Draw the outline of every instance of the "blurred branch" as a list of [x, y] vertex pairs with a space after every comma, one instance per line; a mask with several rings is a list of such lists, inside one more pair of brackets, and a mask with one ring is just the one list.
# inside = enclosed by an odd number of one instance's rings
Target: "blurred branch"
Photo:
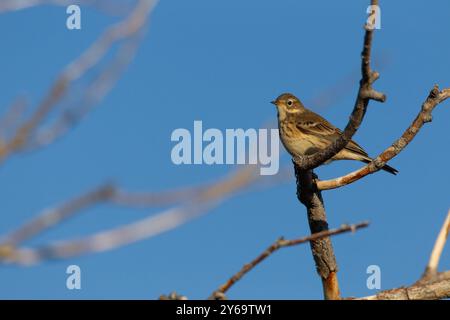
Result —
[[[0, 141], [0, 158], [6, 159], [11, 153], [18, 151], [32, 150], [50, 144], [78, 123], [107, 93], [111, 88], [122, 70], [131, 60], [137, 48], [138, 40], [152, 7], [155, 1], [139, 0], [134, 10], [126, 20], [110, 28], [100, 37], [78, 58], [69, 65], [60, 75], [45, 99], [30, 118], [22, 124], [18, 122], [24, 114], [25, 103], [21, 101], [16, 102], [8, 113], [0, 122], [0, 129], [6, 132], [19, 126], [14, 135], [9, 141]], [[90, 207], [103, 203], [110, 203], [132, 207], [138, 206], [142, 207], [174, 205], [194, 200], [206, 200], [210, 197], [222, 196], [228, 185], [231, 189], [239, 189], [239, 179], [243, 180], [242, 188], [252, 186], [248, 173], [250, 169], [246, 167], [235, 174], [234, 178], [208, 185], [164, 192], [128, 192], [108, 184], [95, 189], [60, 206], [44, 210], [34, 219], [4, 237], [4, 241], [0, 251], [0, 256], [5, 257], [16, 250], [19, 244], [57, 225]], [[95, 67], [115, 44], [121, 40], [125, 41], [118, 49], [116, 56], [104, 66], [102, 71], [96, 78], [82, 93], [80, 101], [72, 108], [64, 110], [51, 124], [41, 128], [49, 115], [64, 98], [73, 82], [83, 77], [87, 72]], [[99, 6], [104, 5], [110, 8], [114, 5], [113, 1], [18, 1], [4, 1], [0, 3], [0, 13], [13, 10], [20, 10], [46, 4], [58, 5], [81, 4]], [[287, 179], [287, 167], [281, 173], [276, 176], [260, 180], [259, 187], [266, 187]]]
[[0, 119], [0, 127], [2, 131], [0, 133], [0, 137], [4, 138], [9, 130], [15, 127], [19, 122], [23, 116], [26, 110], [27, 104], [26, 100], [24, 98], [16, 99], [8, 109], [7, 113]]
[[294, 246], [307, 242], [314, 241], [328, 237], [348, 232], [354, 232], [359, 229], [367, 227], [370, 224], [367, 222], [361, 222], [361, 223], [350, 225], [343, 225], [339, 228], [320, 232], [304, 237], [292, 240], [286, 240], [282, 237], [276, 241], [257, 257], [249, 263], [244, 265], [239, 272], [234, 275], [224, 284], [211, 295], [209, 299], [216, 299], [216, 297], [222, 297], [234, 284], [240, 280], [249, 272], [276, 251], [282, 248]]
[[47, 260], [56, 259], [65, 259], [71, 257], [89, 253], [96, 253], [114, 249], [135, 242], [154, 236], [174, 228], [197, 216], [218, 204], [220, 199], [216, 199], [216, 204], [212, 201], [207, 203], [199, 202], [194, 204], [182, 205], [176, 208], [166, 210], [154, 216], [150, 216], [135, 222], [78, 239], [65, 241], [59, 241], [55, 243], [34, 248], [21, 248], [13, 249], [7, 245], [3, 251], [9, 253], [1, 259], [7, 263], [12, 263], [24, 265], [30, 265]]
[[[250, 190], [252, 185], [259, 187], [267, 187], [275, 183], [279, 183], [278, 179], [270, 178], [267, 182], [260, 174], [257, 166], [246, 166], [226, 178], [209, 185], [159, 193], [133, 193], [123, 191], [112, 185], [104, 185], [62, 205], [55, 208], [45, 210], [36, 218], [14, 231], [3, 237], [0, 247], [0, 260], [11, 263], [26, 264], [33, 264], [43, 260], [62, 258], [93, 252], [105, 251], [147, 238], [172, 229], [206, 212], [225, 199], [244, 190]], [[141, 207], [159, 205], [178, 204], [178, 207], [164, 211], [155, 216], [151, 216], [136, 222], [80, 239], [46, 245], [35, 249], [25, 248], [16, 248], [20, 243], [37, 235], [48, 229], [57, 225], [83, 210], [98, 204], [107, 202], [130, 207]]]
[[[76, 59], [66, 67], [58, 77], [45, 97], [27, 121], [21, 124], [11, 138], [0, 146], [0, 160], [4, 160], [13, 153], [25, 148], [31, 139], [33, 134], [45, 120], [51, 111], [53, 111], [58, 103], [60, 103], [67, 94], [73, 82], [79, 79], [96, 66], [97, 66], [115, 44], [123, 40], [132, 39], [142, 31], [148, 20], [149, 16], [157, 1], [155, 0], [139, 0], [132, 11], [126, 19], [110, 27], [83, 53]], [[112, 85], [110, 82], [103, 86], [97, 82], [95, 88], [103, 87], [104, 91], [97, 97], [102, 97]], [[110, 79], [105, 77], [99, 77], [104, 82]], [[127, 55], [122, 54], [118, 56], [123, 57]], [[59, 132], [64, 132], [68, 130], [62, 130]], [[117, 65], [117, 61], [112, 65]]]
[[[356, 68], [356, 69], [343, 76], [337, 81], [331, 85], [325, 90], [322, 90], [308, 100], [304, 105], [312, 106], [316, 110], [325, 108], [331, 105], [338, 105], [341, 100], [351, 92], [353, 91], [355, 83], [359, 80], [360, 74], [360, 69]], [[377, 69], [381, 71], [391, 64], [391, 60], [389, 56], [386, 52], [381, 52], [373, 59]]]
[[48, 4], [53, 5], [64, 6], [68, 6], [77, 2], [77, 4], [85, 4], [95, 2], [99, 2], [97, 1], [87, 0], [83, 1], [83, 0], [79, 1], [63, 0], [3, 0], [0, 4], [0, 14], [9, 11], [16, 11], [31, 8], [36, 6]]
[[78, 5], [88, 5], [99, 9], [104, 12], [115, 14], [117, 14], [120, 12], [124, 12], [129, 6], [120, 3], [120, 1], [108, 0], [2, 0], [0, 3], [0, 14], [10, 11], [17, 11], [32, 8], [38, 6], [44, 5], [67, 6], [75, 4]]
[[24, 146], [24, 150], [28, 151], [32, 151], [36, 149], [50, 144], [65, 134], [79, 123], [110, 91], [127, 65], [133, 60], [139, 44], [138, 35], [127, 40], [124, 45], [120, 47], [118, 53], [107, 64], [96, 78], [89, 86], [84, 89], [74, 107], [65, 109], [57, 119], [52, 123], [41, 129], [37, 130], [35, 134], [31, 136], [26, 146]]
[[115, 191], [115, 187], [111, 185], [104, 185], [64, 204], [58, 207], [43, 210], [37, 217], [22, 226], [16, 230], [5, 236], [2, 242], [6, 243], [11, 246], [16, 246], [23, 242], [68, 219], [80, 211], [89, 207], [106, 201], [114, 197]]
[[399, 154], [415, 137], [425, 123], [432, 121], [432, 112], [435, 107], [450, 97], [450, 89], [439, 90], [439, 87], [436, 85], [430, 92], [426, 100], [423, 104], [420, 112], [412, 123], [398, 140], [397, 140], [370, 163], [360, 169], [341, 177], [329, 180], [317, 181], [316, 184], [318, 190], [326, 190], [338, 188], [352, 183], [368, 175], [378, 171], [390, 160]]

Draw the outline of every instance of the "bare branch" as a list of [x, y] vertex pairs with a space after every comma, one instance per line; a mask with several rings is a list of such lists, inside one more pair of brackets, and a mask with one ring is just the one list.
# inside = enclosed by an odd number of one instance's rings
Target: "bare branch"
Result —
[[[446, 271], [436, 276], [432, 281], [423, 283], [417, 283], [411, 286], [388, 290], [380, 292], [376, 295], [359, 298], [355, 300], [437, 300], [450, 298], [450, 271]], [[355, 299], [354, 297], [349, 299]]]
[[[372, 86], [375, 81], [379, 78], [379, 74], [371, 69], [371, 53], [374, 30], [375, 29], [366, 24], [362, 56], [361, 68], [362, 78], [354, 107], [349, 120], [342, 134], [331, 144], [326, 148], [311, 155], [292, 158], [301, 170], [306, 170], [313, 169], [330, 159], [342, 150], [352, 138], [361, 124], [370, 100], [375, 100], [383, 103], [387, 96], [374, 90]], [[371, 6], [378, 6], [378, 0], [371, 0]]]
[[217, 296], [221, 296], [227, 292], [234, 284], [240, 280], [249, 272], [276, 251], [282, 248], [294, 246], [307, 242], [313, 241], [340, 234], [348, 232], [354, 232], [358, 229], [367, 227], [370, 223], [366, 222], [361, 222], [361, 223], [350, 225], [343, 225], [339, 228], [320, 232], [304, 237], [292, 240], [286, 240], [281, 238], [276, 241], [257, 257], [249, 263], [244, 265], [241, 270], [234, 275], [223, 285], [219, 287], [216, 291], [211, 294], [210, 299], [216, 299]]
[[[365, 26], [365, 30], [362, 54], [361, 55], [361, 71], [362, 77], [354, 107], [348, 123], [343, 132], [334, 142], [324, 149], [311, 155], [299, 157], [293, 157], [297, 188], [297, 196], [300, 202], [306, 207], [307, 211], [308, 221], [311, 233], [316, 233], [328, 230], [328, 223], [321, 193], [316, 187], [315, 182], [317, 178], [311, 170], [330, 159], [339, 152], [346, 146], [361, 124], [370, 100], [374, 100], [384, 102], [386, 97], [373, 89], [372, 85], [379, 77], [378, 72], [373, 71], [371, 67], [371, 54], [374, 31], [374, 27], [367, 22]], [[316, 266], [317, 271], [321, 279], [325, 299], [340, 300], [340, 292], [337, 275], [338, 268], [334, 251], [330, 238], [325, 238], [314, 241], [311, 241], [311, 250]], [[378, 6], [378, 0], [371, 0], [371, 6]]]
[[[312, 170], [303, 171], [294, 163], [294, 167], [296, 179], [297, 191], [297, 199], [307, 208], [307, 213], [308, 223], [312, 234], [328, 230], [328, 224], [322, 196], [320, 191], [315, 188], [314, 182], [316, 177]], [[315, 262], [317, 272], [321, 279], [325, 299], [330, 300], [335, 300], [340, 299], [340, 293], [337, 275], [338, 267], [331, 240], [330, 238], [323, 238], [310, 242], [312, 255]]]
[[450, 209], [439, 233], [434, 246], [428, 263], [422, 278], [424, 280], [432, 279], [437, 275], [440, 258], [441, 256], [450, 231]]
[[341, 177], [329, 180], [320, 181], [316, 181], [316, 185], [319, 190], [326, 190], [338, 188], [354, 182], [368, 175], [378, 171], [390, 160], [396, 156], [413, 140], [424, 124], [432, 121], [432, 112], [435, 107], [450, 97], [450, 89], [445, 89], [440, 91], [438, 86], [436, 85], [431, 91], [425, 102], [423, 104], [421, 110], [413, 122], [398, 140], [397, 140], [370, 163], [360, 169]]
[[5, 139], [9, 131], [13, 129], [17, 126], [24, 115], [27, 105], [26, 99], [22, 97], [17, 99], [7, 108], [7, 113], [0, 118], [0, 138]]

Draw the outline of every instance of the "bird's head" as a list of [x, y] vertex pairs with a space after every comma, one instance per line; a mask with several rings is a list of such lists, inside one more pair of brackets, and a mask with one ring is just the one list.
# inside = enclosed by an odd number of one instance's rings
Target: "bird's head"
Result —
[[304, 110], [304, 106], [303, 105], [299, 99], [293, 95], [289, 93], [284, 93], [277, 98], [273, 101], [271, 103], [275, 105], [277, 108], [280, 115], [292, 114], [300, 112]]

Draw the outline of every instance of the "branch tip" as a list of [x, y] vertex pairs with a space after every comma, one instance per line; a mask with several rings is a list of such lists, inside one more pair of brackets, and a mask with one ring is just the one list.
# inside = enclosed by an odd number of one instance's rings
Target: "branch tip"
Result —
[[[382, 169], [385, 164], [404, 150], [404, 149], [416, 136], [425, 123], [429, 123], [433, 120], [432, 111], [441, 103], [450, 97], [450, 88], [440, 90], [438, 85], [435, 85], [431, 90], [423, 103], [420, 111], [412, 123], [404, 132], [401, 137], [396, 140], [392, 145], [387, 148], [370, 163], [363, 167], [346, 175], [333, 179], [320, 181], [316, 181], [316, 186], [318, 190], [324, 190], [335, 189], [350, 184], [359, 180], [370, 174], [374, 173]], [[362, 90], [360, 95], [369, 96], [373, 95], [374, 90], [369, 87], [369, 89]]]

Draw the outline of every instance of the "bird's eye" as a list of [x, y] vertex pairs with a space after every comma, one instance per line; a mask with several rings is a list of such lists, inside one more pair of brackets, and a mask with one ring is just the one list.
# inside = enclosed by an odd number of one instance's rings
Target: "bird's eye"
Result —
[[292, 100], [288, 100], [287, 103], [287, 104], [289, 107], [293, 105], [293, 101]]

